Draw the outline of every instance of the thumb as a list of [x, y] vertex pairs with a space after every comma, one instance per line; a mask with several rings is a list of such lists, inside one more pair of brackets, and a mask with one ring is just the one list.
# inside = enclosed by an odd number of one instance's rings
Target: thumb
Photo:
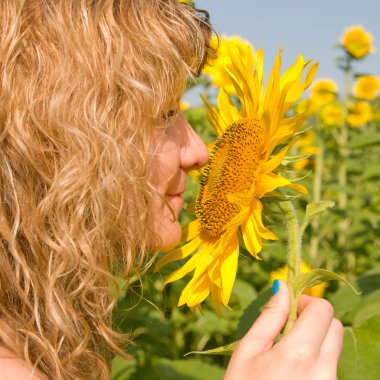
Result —
[[288, 289], [286, 283], [280, 280], [275, 280], [273, 286], [272, 292], [275, 293], [270, 300], [260, 315], [242, 340], [239, 345], [247, 345], [252, 355], [255, 356], [262, 352], [270, 349], [285, 324], [290, 312], [290, 298]]

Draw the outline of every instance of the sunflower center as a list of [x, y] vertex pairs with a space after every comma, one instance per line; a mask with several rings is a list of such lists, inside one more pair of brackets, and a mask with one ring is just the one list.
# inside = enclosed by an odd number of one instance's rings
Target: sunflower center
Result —
[[263, 129], [259, 121], [254, 119], [246, 118], [237, 121], [230, 125], [223, 134], [217, 140], [211, 153], [209, 161], [205, 169], [206, 175], [202, 183], [201, 188], [196, 203], [195, 211], [202, 227], [202, 231], [207, 231], [211, 236], [216, 237], [220, 236], [225, 230], [227, 224], [233, 217], [239, 213], [240, 207], [236, 204], [228, 201], [227, 195], [234, 193], [247, 193], [255, 180], [263, 147], [264, 137]]

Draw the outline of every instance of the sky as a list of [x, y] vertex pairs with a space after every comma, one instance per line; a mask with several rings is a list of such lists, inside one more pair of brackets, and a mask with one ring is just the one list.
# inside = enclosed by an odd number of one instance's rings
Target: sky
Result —
[[265, 69], [268, 76], [279, 47], [285, 48], [282, 55], [284, 68], [296, 60], [298, 54], [302, 53], [306, 59], [312, 58], [319, 62], [319, 69], [316, 78], [328, 77], [334, 79], [341, 89], [343, 85], [343, 74], [337, 67], [335, 59], [342, 53], [334, 47], [339, 41], [345, 27], [360, 24], [374, 36], [374, 44], [378, 51], [361, 61], [355, 63], [354, 70], [359, 73], [368, 73], [380, 75], [380, 0], [231, 0], [196, 0], [196, 6], [209, 11], [212, 23], [219, 34], [232, 35], [238, 35], [251, 42], [256, 49], [260, 47], [264, 48]]

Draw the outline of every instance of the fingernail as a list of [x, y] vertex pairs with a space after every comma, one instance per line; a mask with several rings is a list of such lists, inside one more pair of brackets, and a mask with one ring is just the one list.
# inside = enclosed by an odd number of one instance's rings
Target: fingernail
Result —
[[273, 296], [278, 293], [278, 292], [280, 288], [280, 282], [277, 278], [276, 280], [274, 280], [272, 287], [272, 296]]

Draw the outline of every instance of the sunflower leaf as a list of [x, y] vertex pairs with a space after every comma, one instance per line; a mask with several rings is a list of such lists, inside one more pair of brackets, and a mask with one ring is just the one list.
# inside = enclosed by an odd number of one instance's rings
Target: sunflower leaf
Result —
[[185, 356], [193, 354], [208, 355], [227, 355], [227, 356], [231, 355], [239, 342], [240, 341], [237, 341], [223, 346], [208, 350], [202, 351], [192, 351], [183, 355]]
[[320, 284], [320, 283], [325, 282], [331, 280], [337, 280], [342, 282], [348, 285], [356, 294], [360, 294], [350, 282], [343, 277], [333, 272], [323, 269], [315, 269], [307, 273], [303, 273], [297, 277], [296, 282], [296, 292], [299, 297], [306, 288], [310, 288]]
[[349, 149], [361, 148], [365, 148], [371, 146], [380, 145], [380, 133], [376, 132], [377, 133], [366, 133], [362, 135], [356, 136], [355, 139], [346, 145]]
[[332, 208], [335, 204], [335, 202], [331, 201], [320, 201], [318, 202], [313, 202], [308, 204], [306, 208], [306, 211], [304, 220], [300, 228], [300, 234], [302, 235], [304, 232], [306, 228], [313, 218], [321, 214], [327, 210], [328, 208]]
[[380, 348], [380, 316], [374, 316], [376, 317], [368, 318], [358, 326], [351, 327], [345, 327], [344, 344], [342, 355], [339, 362], [338, 375], [340, 380], [350, 380], [361, 379], [374, 380], [379, 379], [379, 374], [378, 355]]

